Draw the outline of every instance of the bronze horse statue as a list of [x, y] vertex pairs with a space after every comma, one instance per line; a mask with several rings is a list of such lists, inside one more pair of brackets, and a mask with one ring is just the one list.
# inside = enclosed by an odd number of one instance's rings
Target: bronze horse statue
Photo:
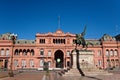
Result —
[[76, 34], [76, 41], [75, 39], [76, 49], [78, 45], [79, 47], [81, 44], [83, 48], [87, 48], [88, 45], [85, 39], [84, 40], [84, 36], [86, 32], [86, 27], [85, 25], [84, 31], [80, 34]]

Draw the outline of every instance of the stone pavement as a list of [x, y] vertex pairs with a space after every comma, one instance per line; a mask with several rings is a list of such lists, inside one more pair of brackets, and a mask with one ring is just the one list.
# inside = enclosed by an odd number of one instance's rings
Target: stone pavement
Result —
[[87, 76], [83, 77], [81, 76], [77, 77], [79, 76], [62, 76], [60, 75], [56, 72], [51, 72], [48, 74], [45, 72], [41, 71], [37, 72], [39, 71], [35, 72], [25, 72], [17, 74], [13, 77], [8, 77], [0, 79], [1, 80], [120, 80], [120, 73], [116, 73], [112, 75], [101, 75]]

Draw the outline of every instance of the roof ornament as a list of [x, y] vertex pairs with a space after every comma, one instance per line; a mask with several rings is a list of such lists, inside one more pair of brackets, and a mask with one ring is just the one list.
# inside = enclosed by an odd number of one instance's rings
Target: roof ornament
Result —
[[16, 38], [17, 38], [17, 34], [12, 33], [14, 34], [8, 33], [4, 33], [6, 34], [1, 34], [0, 37], [1, 40], [11, 40], [11, 36], [14, 35], [15, 37]]

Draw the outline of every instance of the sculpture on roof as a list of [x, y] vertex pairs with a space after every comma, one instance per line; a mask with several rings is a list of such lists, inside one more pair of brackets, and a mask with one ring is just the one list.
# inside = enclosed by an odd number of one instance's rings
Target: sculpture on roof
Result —
[[114, 41], [115, 39], [115, 37], [113, 37], [107, 34], [104, 34], [102, 38], [101, 39], [101, 40], [106, 41]]
[[84, 38], [86, 31], [86, 27], [85, 25], [84, 31], [80, 34], [76, 34], [76, 42], [75, 40], [76, 47], [82, 45], [83, 49], [84, 48], [86, 47], [87, 49], [87, 43]]
[[12, 33], [4, 33], [6, 34], [1, 34], [0, 37], [1, 40], [10, 40], [11, 39], [10, 34]]
[[[1, 34], [0, 36], [0, 40], [11, 40], [12, 39], [11, 36], [13, 34], [9, 33], [4, 33], [6, 34]], [[17, 38], [17, 37], [18, 36], [14, 37]]]

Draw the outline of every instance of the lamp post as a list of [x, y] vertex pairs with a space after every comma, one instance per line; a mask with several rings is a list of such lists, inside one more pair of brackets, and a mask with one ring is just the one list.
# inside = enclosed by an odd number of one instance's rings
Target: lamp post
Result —
[[15, 42], [17, 35], [13, 34], [10, 35], [12, 42], [12, 50], [11, 57], [10, 70], [9, 75], [10, 77], [14, 77], [13, 68], [13, 56], [14, 50], [13, 52]]

